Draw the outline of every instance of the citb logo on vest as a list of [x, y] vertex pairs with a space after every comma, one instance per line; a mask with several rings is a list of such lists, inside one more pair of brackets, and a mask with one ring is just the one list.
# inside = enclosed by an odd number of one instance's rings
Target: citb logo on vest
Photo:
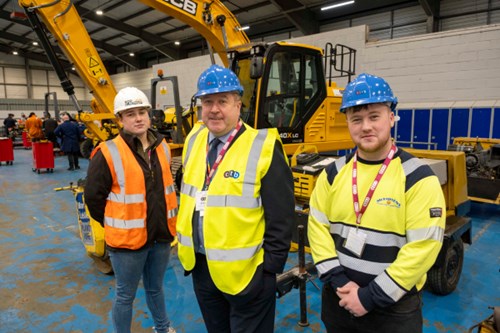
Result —
[[224, 177], [227, 178], [232, 178], [236, 179], [239, 178], [240, 174], [238, 171], [232, 170], [228, 170], [230, 171], [225, 171], [224, 173]]

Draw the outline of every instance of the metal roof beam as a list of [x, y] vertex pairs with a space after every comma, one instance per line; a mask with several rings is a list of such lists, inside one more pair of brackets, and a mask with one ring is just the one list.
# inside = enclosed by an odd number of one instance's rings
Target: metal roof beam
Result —
[[440, 0], [419, 0], [419, 2], [425, 12], [427, 16], [427, 23], [426, 27], [427, 33], [430, 33], [439, 31], [439, 27], [440, 5]]
[[86, 19], [100, 24], [124, 33], [134, 36], [146, 42], [153, 48], [159, 52], [163, 54], [169, 58], [175, 60], [179, 58], [177, 50], [164, 45], [172, 42], [156, 35], [135, 27], [121, 22], [113, 19], [109, 17], [101, 17], [93, 13], [88, 13], [87, 10], [79, 6], [75, 6], [78, 11], [81, 16], [86, 12], [87, 12], [85, 17]]
[[[127, 56], [130, 52], [124, 49], [98, 40], [92, 39], [93, 44], [96, 48], [101, 49], [111, 54], [119, 60], [127, 64], [132, 67], [140, 69], [140, 62], [134, 59], [129, 59], [131, 58]], [[6, 39], [22, 44], [31, 44], [34, 40], [38, 40], [38, 38], [34, 39], [30, 39], [6, 32], [0, 32], [0, 37]], [[0, 18], [3, 19], [10, 20], [10, 13], [4, 10], [0, 10]], [[59, 46], [51, 44], [57, 54], [65, 56], [64, 52], [60, 48]], [[28, 21], [16, 22], [18, 24], [20, 24], [30, 28], [31, 30], [31, 26]], [[48, 63], [48, 58], [43, 54], [39, 54], [45, 59], [41, 60], [39, 58], [35, 59], [36, 60]], [[23, 50], [23, 53], [27, 52], [29, 53], [38, 55], [38, 53], [28, 51], [23, 48], [17, 48]]]
[[[19, 50], [20, 54], [19, 55], [25, 58], [26, 58], [40, 62], [49, 64], [48, 58], [45, 54], [32, 52], [23, 50]], [[3, 52], [7, 54], [11, 54], [13, 47], [4, 44], [0, 44], [0, 52]], [[59, 59], [59, 62], [60, 60], [62, 66], [67, 69], [71, 67], [70, 63], [64, 60]]]
[[315, 34], [319, 32], [319, 24], [313, 12], [308, 9], [297, 0], [271, 0], [270, 2], [280, 9], [287, 19], [294, 24], [295, 27], [305, 35]]
[[120, 47], [111, 45], [94, 39], [91, 39], [95, 47], [103, 50], [111, 54], [116, 58], [126, 64], [137, 69], [141, 69], [141, 65], [139, 61], [129, 56], [130, 52]]

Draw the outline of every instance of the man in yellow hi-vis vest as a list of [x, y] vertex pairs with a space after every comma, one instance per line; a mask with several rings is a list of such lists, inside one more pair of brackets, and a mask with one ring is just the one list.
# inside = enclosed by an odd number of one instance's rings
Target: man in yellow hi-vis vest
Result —
[[88, 171], [84, 197], [91, 216], [104, 226], [106, 246], [109, 254], [116, 280], [116, 294], [112, 310], [113, 325], [116, 333], [130, 333], [131, 327], [133, 303], [141, 276], [145, 288], [148, 307], [151, 312], [157, 333], [175, 333], [166, 314], [163, 280], [169, 260], [171, 243], [174, 239], [177, 215], [177, 200], [170, 168], [171, 161], [170, 148], [162, 135], [150, 129], [149, 111], [151, 106], [145, 94], [134, 86], [120, 89], [114, 100], [114, 112], [124, 127], [116, 138], [102, 143], [93, 151]]
[[201, 98], [203, 125], [196, 126], [187, 137], [183, 153], [184, 174], [181, 189], [181, 196], [177, 234], [179, 242], [178, 256], [187, 274], [192, 273], [194, 289], [208, 333], [266, 333], [273, 332], [276, 300], [276, 274], [282, 272], [287, 258], [294, 221], [293, 179], [279, 135], [275, 129], [256, 130], [243, 123], [240, 118], [242, 88], [236, 75], [228, 69], [214, 65], [199, 76], [197, 97]]

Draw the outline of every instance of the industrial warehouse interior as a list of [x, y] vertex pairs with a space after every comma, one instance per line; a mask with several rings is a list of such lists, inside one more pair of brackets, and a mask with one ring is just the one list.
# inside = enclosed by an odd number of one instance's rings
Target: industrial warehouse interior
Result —
[[[0, 333], [23, 332], [174, 332], [195, 333], [210, 332], [206, 304], [200, 303], [194, 278], [187, 250], [201, 244], [196, 229], [233, 217], [251, 220], [248, 200], [238, 209], [227, 203], [217, 222], [200, 213], [189, 183], [201, 178], [210, 204], [210, 167], [226, 167], [224, 155], [246, 132], [276, 135], [276, 147], [282, 143], [292, 184], [275, 186], [271, 202], [279, 204], [288, 193], [294, 197], [290, 247], [282, 272], [269, 271], [266, 238], [256, 251], [263, 256], [264, 277], [270, 273], [276, 275], [274, 332], [328, 332], [324, 315], [326, 287], [336, 286], [338, 268], [346, 269], [346, 277], [377, 276], [370, 282], [372, 294], [382, 294], [397, 306], [414, 295], [421, 295], [422, 333], [499, 333], [500, 323], [494, 323], [493, 314], [500, 316], [500, 65], [500, 0], [340, 1], [310, 0], [232, 1], [181, 0], [177, 1], [131, 0], [0, 0], [0, 253]], [[130, 327], [116, 319], [117, 279], [116, 253], [132, 253], [138, 249], [110, 245], [114, 229], [109, 216], [120, 173], [107, 142], [125, 142], [126, 113], [137, 103], [146, 108], [152, 131], [165, 137], [171, 152], [171, 179], [160, 172], [169, 226], [163, 229], [173, 237], [168, 264], [162, 284], [169, 324], [160, 328], [150, 309], [150, 298], [141, 280], [134, 300]], [[412, 197], [416, 162], [431, 173], [435, 188], [420, 186], [423, 198], [442, 198], [444, 210], [430, 206], [430, 218], [441, 218], [443, 225], [402, 232], [369, 226], [360, 215], [404, 207], [409, 217], [414, 207], [376, 193], [387, 189], [374, 182], [366, 197], [376, 199], [359, 213], [354, 189], [340, 195], [352, 210], [353, 221], [335, 220], [342, 204], [320, 212], [321, 202], [336, 191], [323, 191], [325, 185], [335, 186], [343, 163], [355, 165], [350, 158], [358, 155], [362, 165], [370, 165], [350, 117], [367, 103], [389, 108], [390, 140], [398, 148], [395, 159], [401, 160], [407, 198]], [[398, 242], [409, 244], [426, 232], [426, 240], [412, 249], [420, 252], [429, 243], [437, 244], [427, 269], [406, 287], [407, 279], [389, 261], [381, 273], [382, 257], [367, 261], [365, 254], [377, 247], [390, 247], [379, 234], [397, 236]], [[215, 135], [206, 115], [205, 97], [238, 91], [241, 125], [246, 127], [241, 136]], [[216, 265], [208, 254], [196, 249], [196, 260], [207, 258], [208, 276], [218, 289], [221, 281], [233, 281], [225, 290], [243, 290], [245, 278], [261, 268], [253, 266], [241, 273], [230, 272], [240, 260], [228, 255]], [[216, 164], [209, 161], [209, 144], [204, 142], [195, 160], [208, 163], [207, 176], [199, 178], [188, 163], [197, 146], [198, 132], [223, 139]], [[105, 229], [92, 217], [91, 186], [86, 180], [95, 179], [115, 185], [105, 202]], [[237, 167], [225, 169], [224, 178], [238, 180], [238, 166], [255, 164], [267, 172], [276, 160], [253, 153], [253, 144], [241, 145]], [[363, 319], [396, 307], [375, 305], [365, 315], [338, 304], [355, 325], [363, 325]], [[367, 242], [338, 231], [339, 225], [366, 232]], [[107, 163], [110, 173], [88, 174], [90, 163]], [[177, 209], [169, 206], [168, 189], [179, 206], [176, 231], [169, 228]], [[67, 127], [77, 130], [77, 148], [68, 150]], [[117, 96], [132, 87], [141, 93], [127, 102]], [[263, 329], [238, 326], [238, 317], [231, 332], [268, 332]], [[267, 202], [261, 203], [261, 227], [270, 219]], [[370, 330], [358, 326], [358, 332], [389, 332], [374, 322]], [[328, 241], [320, 246], [318, 226], [324, 224]], [[377, 217], [377, 223], [386, 226], [392, 215]], [[216, 76], [217, 90], [202, 80]], [[361, 283], [357, 299], [363, 308], [362, 290], [368, 288]], [[197, 212], [181, 212], [187, 202]], [[407, 263], [414, 275], [423, 268]], [[233, 227], [241, 236], [252, 229]], [[257, 201], [266, 201], [263, 184]], [[202, 232], [205, 247], [213, 236]], [[217, 73], [230, 73], [230, 79], [220, 80]], [[134, 155], [152, 157], [144, 149]], [[379, 164], [392, 163], [385, 154]], [[230, 242], [222, 229], [215, 233]], [[126, 167], [120, 171], [127, 175], [135, 169]], [[32, 131], [35, 122], [41, 126], [39, 133]], [[186, 243], [186, 225], [192, 234]], [[398, 291], [386, 292], [388, 283]], [[416, 158], [403, 162], [403, 154]], [[407, 293], [400, 302], [396, 293]], [[398, 255], [407, 256], [404, 245]], [[154, 163], [147, 164], [152, 175]]]

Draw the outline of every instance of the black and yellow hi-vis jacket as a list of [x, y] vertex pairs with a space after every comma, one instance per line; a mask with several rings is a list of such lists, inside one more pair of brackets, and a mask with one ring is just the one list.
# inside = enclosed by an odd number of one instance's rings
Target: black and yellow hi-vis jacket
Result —
[[[308, 237], [314, 261], [321, 279], [325, 283], [330, 283], [335, 288], [340, 287], [353, 280], [360, 286], [358, 296], [365, 309], [369, 311], [376, 307], [385, 307], [395, 303], [408, 293], [414, 293], [423, 288], [426, 280], [426, 272], [432, 267], [441, 249], [446, 217], [445, 201], [439, 181], [429, 166], [410, 154], [399, 149], [387, 169], [376, 189], [359, 225], [359, 230], [367, 235], [363, 252], [359, 257], [344, 247], [349, 231], [356, 227], [356, 216], [353, 205], [352, 190], [352, 154], [337, 160], [326, 168], [319, 176], [311, 197], [308, 227]], [[383, 161], [365, 161], [358, 157], [358, 183], [359, 201], [362, 203], [380, 168]]]

